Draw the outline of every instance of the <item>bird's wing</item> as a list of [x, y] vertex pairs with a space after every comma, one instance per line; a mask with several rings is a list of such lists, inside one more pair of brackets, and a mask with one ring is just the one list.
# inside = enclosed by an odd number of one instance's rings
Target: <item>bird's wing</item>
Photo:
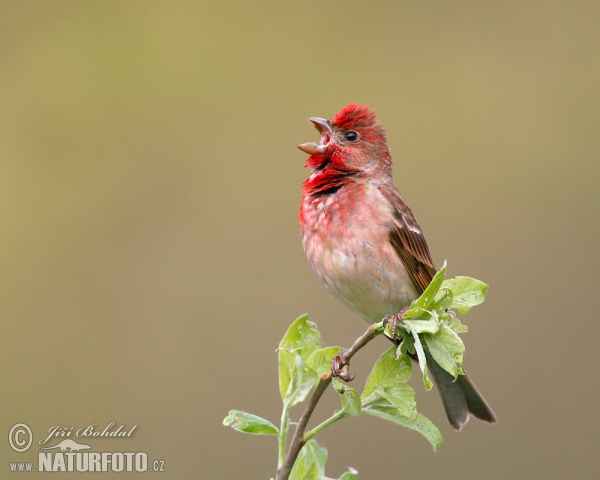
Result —
[[425, 239], [416, 219], [409, 207], [395, 187], [381, 186], [379, 190], [389, 202], [393, 211], [394, 222], [390, 222], [389, 240], [398, 254], [413, 281], [421, 293], [426, 289], [436, 272], [434, 264]]

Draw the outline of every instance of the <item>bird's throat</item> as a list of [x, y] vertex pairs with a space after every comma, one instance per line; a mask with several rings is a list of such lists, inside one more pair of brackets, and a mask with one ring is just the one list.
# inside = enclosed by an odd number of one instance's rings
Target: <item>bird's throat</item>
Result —
[[341, 188], [353, 182], [355, 177], [361, 172], [353, 170], [338, 170], [332, 167], [330, 162], [325, 161], [314, 169], [311, 175], [303, 184], [303, 195], [316, 196], [330, 195], [335, 193]]

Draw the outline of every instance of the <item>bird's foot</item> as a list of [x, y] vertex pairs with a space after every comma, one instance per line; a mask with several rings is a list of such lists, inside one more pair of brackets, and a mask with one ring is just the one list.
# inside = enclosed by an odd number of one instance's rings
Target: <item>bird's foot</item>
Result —
[[408, 311], [409, 307], [405, 306], [398, 312], [394, 314], [390, 314], [385, 316], [383, 320], [384, 327], [390, 325], [390, 329], [392, 336], [393, 341], [397, 341], [397, 329], [398, 323], [401, 323], [403, 315]]
[[333, 377], [338, 377], [343, 380], [347, 382], [352, 381], [355, 377], [354, 375], [350, 376], [349, 371], [349, 361], [346, 357], [344, 352], [340, 351], [339, 354], [333, 357], [332, 365], [331, 369]]

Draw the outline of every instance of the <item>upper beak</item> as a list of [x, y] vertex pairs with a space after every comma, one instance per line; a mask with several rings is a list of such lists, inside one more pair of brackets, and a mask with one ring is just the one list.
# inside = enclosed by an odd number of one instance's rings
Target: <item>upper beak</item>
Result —
[[331, 138], [332, 130], [327, 119], [316, 117], [310, 117], [306, 119], [310, 121], [321, 134], [321, 138], [319, 143], [315, 142], [310, 142], [298, 145], [299, 149], [311, 155], [324, 152]]

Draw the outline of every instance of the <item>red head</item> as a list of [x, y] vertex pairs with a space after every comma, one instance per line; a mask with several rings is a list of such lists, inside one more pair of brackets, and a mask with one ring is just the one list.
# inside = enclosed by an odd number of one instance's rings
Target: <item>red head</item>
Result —
[[297, 146], [302, 150], [311, 155], [305, 166], [331, 174], [341, 173], [372, 176], [383, 172], [390, 174], [392, 162], [386, 142], [386, 132], [376, 119], [376, 112], [368, 106], [349, 104], [328, 121], [321, 118], [314, 117], [308, 118], [321, 133], [320, 143], [310, 142]]

